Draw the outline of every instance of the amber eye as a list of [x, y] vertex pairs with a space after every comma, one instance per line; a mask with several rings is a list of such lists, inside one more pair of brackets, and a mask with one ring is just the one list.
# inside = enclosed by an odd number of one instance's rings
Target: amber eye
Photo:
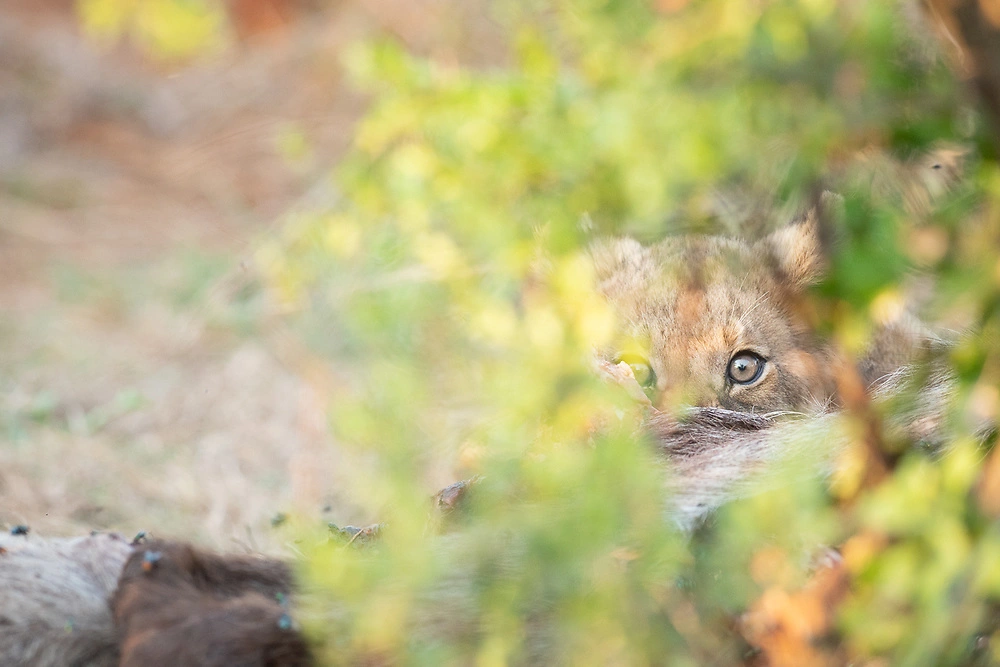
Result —
[[656, 377], [654, 372], [647, 360], [637, 355], [625, 354], [616, 359], [616, 363], [626, 362], [629, 365], [638, 384], [643, 387], [648, 388], [653, 387], [656, 382]]
[[734, 356], [729, 364], [727, 373], [730, 380], [737, 384], [745, 385], [753, 383], [760, 378], [765, 366], [765, 360], [759, 355], [753, 352], [747, 351], [741, 351]]

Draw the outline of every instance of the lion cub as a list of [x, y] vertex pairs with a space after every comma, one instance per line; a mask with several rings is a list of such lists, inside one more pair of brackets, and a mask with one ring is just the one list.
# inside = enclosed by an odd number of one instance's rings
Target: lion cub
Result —
[[603, 357], [614, 364], [626, 363], [654, 406], [661, 409], [681, 403], [758, 414], [785, 411], [807, 411], [835, 402], [837, 357], [813, 336], [804, 306], [804, 290], [821, 275], [823, 264], [815, 213], [756, 242], [713, 236], [686, 236], [670, 238], [648, 248], [629, 238], [607, 242], [592, 249], [600, 291], [609, 299], [623, 321], [624, 337], [616, 349], [601, 351]]

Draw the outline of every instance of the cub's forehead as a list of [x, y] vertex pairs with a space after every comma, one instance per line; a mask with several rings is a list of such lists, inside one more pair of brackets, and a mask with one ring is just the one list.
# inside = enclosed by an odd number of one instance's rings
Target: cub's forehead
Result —
[[740, 240], [717, 237], [676, 237], [645, 248], [633, 239], [620, 239], [606, 244], [593, 254], [600, 291], [607, 297], [622, 318], [626, 334], [672, 339], [681, 336], [698, 336], [725, 331], [728, 337], [741, 338], [744, 328], [767, 329], [767, 321], [775, 316], [769, 296], [775, 296], [776, 279], [768, 257], [752, 244]]
[[688, 290], [708, 291], [714, 287], [725, 287], [738, 281], [745, 288], [769, 281], [773, 274], [766, 255], [759, 252], [756, 246], [740, 240], [720, 237], [678, 237], [666, 239], [655, 245], [646, 247], [629, 238], [604, 241], [591, 249], [599, 289], [614, 302], [638, 291], [682, 292]]

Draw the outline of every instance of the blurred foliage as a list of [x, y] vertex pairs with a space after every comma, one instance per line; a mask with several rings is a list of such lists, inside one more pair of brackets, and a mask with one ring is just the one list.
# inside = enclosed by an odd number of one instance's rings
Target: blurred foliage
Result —
[[[992, 642], [1000, 587], [1000, 457], [974, 433], [976, 423], [997, 417], [1000, 356], [996, 202], [1000, 179], [985, 130], [915, 6], [881, 2], [694, 0], [537, 0], [501, 10], [512, 36], [510, 65], [477, 71], [409, 55], [395, 42], [368, 43], [349, 50], [344, 63], [374, 100], [336, 177], [343, 199], [333, 208], [298, 212], [279, 236], [261, 245], [257, 258], [275, 294], [301, 311], [316, 348], [350, 367], [353, 384], [334, 395], [331, 422], [341, 442], [373, 457], [354, 490], [386, 520], [379, 542], [358, 550], [302, 529], [306, 547], [304, 619], [328, 664], [858, 664], [951, 665], [1000, 661], [1000, 643]], [[874, 328], [901, 305], [904, 279], [917, 269], [937, 275], [927, 317], [971, 329], [947, 353], [959, 377], [957, 410], [946, 428], [950, 442], [941, 452], [864, 434], [882, 415], [861, 411], [857, 437], [832, 485], [809, 474], [725, 508], [693, 537], [679, 533], [667, 518], [663, 478], [670, 470], [640, 433], [641, 410], [592, 372], [591, 350], [614, 337], [615, 319], [595, 292], [586, 250], [590, 229], [654, 240], [666, 233], [704, 231], [754, 234], [781, 224], [810, 204], [825, 186], [844, 195], [829, 276], [815, 292], [824, 331], [847, 353], [864, 349]], [[428, 523], [430, 480], [444, 458], [457, 478], [482, 474], [456, 529], [442, 535]], [[139, 21], [138, 6], [169, 6], [201, 27], [215, 20], [209, 5], [171, 0], [131, 4], [86, 0], [80, 6], [87, 23], [116, 34]], [[921, 156], [949, 142], [973, 147], [963, 180], [948, 182], [946, 165], [921, 163]], [[823, 545], [842, 545], [843, 564], [816, 572], [811, 559]], [[291, 156], [309, 149], [291, 133], [283, 143]]]
[[[751, 660], [794, 665], [887, 659], [893, 664], [964, 664], [995, 659], [988, 637], [998, 593], [1000, 533], [983, 503], [992, 468], [966, 414], [956, 415], [945, 454], [898, 448], [884, 457], [885, 476], [867, 474], [863, 436], [845, 458], [856, 479], [831, 487], [809, 475], [726, 508], [691, 540], [664, 520], [663, 466], [636, 432], [637, 410], [592, 376], [589, 352], [613, 336], [614, 320], [593, 291], [584, 227], [648, 239], [679, 231], [761, 232], [806, 206], [822, 186], [835, 187], [845, 198], [830, 274], [817, 293], [827, 332], [847, 351], [860, 351], [879, 322], [902, 301], [901, 281], [916, 268], [939, 272], [939, 297], [928, 309], [935, 317], [981, 325], [952, 352], [976, 417], [995, 417], [997, 392], [996, 235], [990, 205], [1000, 174], [992, 161], [973, 162], [967, 178], [956, 185], [920, 172], [919, 156], [947, 142], [986, 145], [981, 129], [924, 23], [897, 4], [812, 2], [540, 2], [508, 10], [514, 58], [509, 68], [478, 71], [412, 57], [391, 41], [361, 46], [348, 53], [346, 65], [375, 98], [339, 176], [343, 205], [302, 216], [259, 255], [279, 293], [331, 326], [329, 353], [352, 360], [359, 387], [336, 398], [332, 423], [343, 442], [379, 454], [376, 474], [359, 479], [358, 493], [378, 506], [387, 526], [378, 548], [346, 551], [336, 540], [308, 554], [309, 626], [331, 664], [370, 660], [419, 664], [735, 664]], [[427, 470], [443, 447], [454, 453], [456, 476], [483, 474], [460, 530], [439, 537], [426, 527]], [[810, 557], [824, 544], [844, 545], [844, 564], [811, 577]], [[740, 202], [765, 202], [762, 216], [724, 214], [720, 191]]]
[[77, 0], [77, 11], [84, 30], [95, 38], [108, 43], [114, 43], [127, 38], [142, 51], [160, 60], [176, 60], [190, 57], [218, 47], [225, 41], [226, 16], [224, 4], [215, 0]]

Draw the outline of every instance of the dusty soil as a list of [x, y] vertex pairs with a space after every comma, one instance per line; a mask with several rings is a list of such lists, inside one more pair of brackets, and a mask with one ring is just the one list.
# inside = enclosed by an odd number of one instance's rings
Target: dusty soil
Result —
[[[352, 465], [327, 432], [326, 411], [328, 388], [343, 380], [333, 362], [314, 356], [299, 342], [254, 276], [252, 251], [316, 183], [321, 183], [350, 143], [352, 125], [364, 108], [364, 99], [346, 83], [337, 57], [345, 44], [363, 35], [387, 31], [417, 50], [445, 58], [488, 59], [496, 50], [495, 25], [465, 5], [437, 0], [346, 2], [320, 8], [294, 0], [239, 0], [231, 3], [232, 43], [220, 52], [188, 64], [158, 64], [127, 44], [99, 46], [80, 33], [70, 0], [13, 0], [0, 6], [0, 525], [26, 524], [45, 534], [74, 534], [98, 528], [184, 537], [212, 546], [279, 550], [286, 537], [274, 519], [283, 513], [344, 523], [368, 521], [370, 511], [345, 488]], [[306, 137], [308, 152], [292, 158], [280, 146], [289, 132]]]

